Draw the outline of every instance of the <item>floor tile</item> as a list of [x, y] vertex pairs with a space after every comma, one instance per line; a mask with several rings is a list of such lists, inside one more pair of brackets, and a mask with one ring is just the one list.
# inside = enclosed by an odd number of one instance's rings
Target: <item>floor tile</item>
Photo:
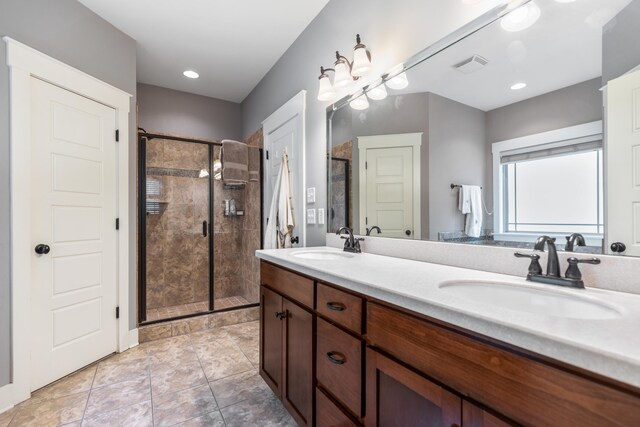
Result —
[[250, 399], [262, 396], [268, 391], [268, 387], [258, 373], [252, 370], [239, 374], [230, 376], [210, 383], [211, 388], [217, 403], [220, 408], [226, 407], [244, 400]]
[[128, 406], [112, 411], [90, 417], [86, 417], [82, 422], [82, 427], [106, 427], [115, 426], [138, 427], [153, 427], [152, 405], [150, 401]]
[[51, 399], [70, 395], [90, 391], [93, 383], [97, 365], [93, 365], [73, 374], [63, 378], [58, 381], [39, 390], [32, 394], [32, 399], [36, 400], [39, 399]]
[[197, 417], [176, 425], [180, 427], [225, 427], [226, 425], [220, 412], [219, 411], [216, 411]]
[[237, 346], [231, 340], [215, 342], [209, 345], [198, 348], [198, 356], [203, 369], [208, 381], [212, 381], [243, 372], [252, 370], [253, 366], [247, 358]]
[[99, 363], [97, 369], [93, 385], [94, 388], [121, 382], [133, 380], [142, 379], [148, 376], [148, 361], [145, 359], [136, 359], [130, 361], [115, 363], [108, 362], [108, 363], [103, 362]]
[[46, 426], [57, 426], [81, 420], [84, 412], [89, 392], [83, 392], [78, 394], [37, 402], [33, 404], [27, 404], [20, 407], [9, 425], [12, 426], [35, 426], [39, 427]]
[[0, 427], [4, 427], [8, 426], [18, 410], [17, 406], [12, 408], [2, 413], [0, 413]]
[[151, 400], [150, 382], [148, 377], [130, 381], [122, 382], [99, 388], [94, 388], [91, 392], [87, 406], [85, 416], [90, 417], [125, 407], [133, 404]]
[[176, 392], [167, 393], [159, 396], [154, 395], [153, 402], [154, 421], [156, 426], [171, 426], [180, 422], [186, 421], [191, 419], [216, 410], [217, 405], [208, 384], [201, 386]]
[[181, 366], [159, 365], [154, 365], [151, 369], [151, 383], [153, 395], [160, 395], [172, 391], [178, 391], [187, 388], [191, 388], [200, 385], [206, 384], [207, 380], [199, 362], [195, 361]]
[[194, 346], [198, 344], [204, 344], [208, 342], [214, 341], [225, 340], [229, 338], [227, 332], [222, 328], [216, 328], [212, 329], [208, 329], [203, 331], [190, 334], [190, 339]]
[[288, 413], [279, 400], [270, 391], [263, 394], [263, 396], [246, 400], [236, 404], [220, 409], [227, 427], [248, 427], [252, 426], [261, 427], [284, 427], [286, 426], [297, 427], [297, 423], [293, 419]]

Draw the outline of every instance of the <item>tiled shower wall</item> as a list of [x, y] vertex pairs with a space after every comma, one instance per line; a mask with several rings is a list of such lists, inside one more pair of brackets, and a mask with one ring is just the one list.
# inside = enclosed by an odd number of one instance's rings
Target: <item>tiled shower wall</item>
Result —
[[198, 174], [201, 169], [208, 169], [208, 147], [204, 144], [158, 139], [153, 139], [147, 142], [147, 183], [148, 193], [147, 220], [146, 238], [147, 242], [147, 309], [159, 308], [208, 300], [209, 288], [209, 268], [208, 239], [202, 235], [202, 222], [209, 219], [208, 179], [199, 178]]

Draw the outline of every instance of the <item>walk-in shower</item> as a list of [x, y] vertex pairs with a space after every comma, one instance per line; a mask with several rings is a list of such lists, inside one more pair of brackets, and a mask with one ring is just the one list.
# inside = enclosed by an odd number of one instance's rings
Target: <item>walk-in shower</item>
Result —
[[[220, 157], [220, 146], [218, 142], [139, 132], [138, 204], [139, 216], [139, 295], [139, 323], [147, 323], [196, 315], [207, 312], [247, 307], [259, 303], [259, 264], [253, 253], [261, 247], [261, 213], [262, 197], [261, 182], [250, 182], [242, 186], [226, 186], [214, 172], [214, 165]], [[261, 159], [260, 149], [250, 148], [250, 155]], [[231, 199], [236, 208], [232, 213], [228, 208]]]

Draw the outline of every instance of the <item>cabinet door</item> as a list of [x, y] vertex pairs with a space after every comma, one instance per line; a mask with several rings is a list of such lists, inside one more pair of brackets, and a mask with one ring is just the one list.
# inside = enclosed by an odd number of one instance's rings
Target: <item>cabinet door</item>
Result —
[[389, 427], [394, 426], [400, 427], [404, 426], [445, 427], [460, 426], [462, 407], [461, 399], [425, 378], [377, 352], [369, 348], [366, 353], [367, 377], [366, 392], [367, 406], [365, 424], [369, 426]]
[[463, 401], [463, 427], [508, 427], [512, 425], [498, 418], [475, 405], [467, 401]]
[[260, 354], [260, 374], [278, 397], [282, 397], [281, 388], [283, 350], [283, 322], [277, 314], [283, 312], [283, 300], [281, 296], [270, 290], [261, 286], [261, 315]]
[[284, 332], [284, 363], [282, 397], [283, 404], [300, 426], [312, 425], [313, 419], [313, 315], [298, 305], [284, 298], [283, 307], [286, 314]]

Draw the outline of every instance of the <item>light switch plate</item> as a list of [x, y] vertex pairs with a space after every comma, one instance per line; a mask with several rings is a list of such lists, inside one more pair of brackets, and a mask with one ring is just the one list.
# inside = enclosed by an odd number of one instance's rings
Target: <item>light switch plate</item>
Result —
[[307, 224], [312, 225], [312, 224], [316, 224], [316, 210], [314, 209], [307, 209]]
[[325, 209], [323, 208], [318, 208], [318, 212], [317, 217], [319, 226], [320, 225], [324, 225], [325, 223]]
[[315, 187], [309, 187], [311, 188], [307, 188], [307, 203], [315, 203], [315, 196], [316, 194], [315, 189], [316, 191]]

